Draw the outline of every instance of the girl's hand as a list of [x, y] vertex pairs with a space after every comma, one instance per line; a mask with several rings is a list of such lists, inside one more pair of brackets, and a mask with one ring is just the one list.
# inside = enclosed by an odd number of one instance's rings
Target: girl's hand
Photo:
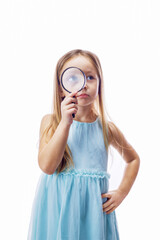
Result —
[[61, 103], [61, 114], [62, 118], [61, 121], [65, 123], [63, 124], [70, 125], [71, 125], [73, 121], [73, 117], [72, 115], [73, 113], [76, 114], [78, 110], [77, 103], [78, 103], [76, 98], [74, 97], [77, 93], [78, 92], [75, 92], [68, 94]]
[[117, 190], [112, 190], [114, 191], [108, 191], [110, 192], [101, 194], [102, 198], [106, 197], [109, 199], [104, 203], [102, 204], [103, 208], [103, 212], [107, 212], [105, 213], [108, 214], [112, 212], [118, 207], [125, 197], [125, 196], [121, 191]]

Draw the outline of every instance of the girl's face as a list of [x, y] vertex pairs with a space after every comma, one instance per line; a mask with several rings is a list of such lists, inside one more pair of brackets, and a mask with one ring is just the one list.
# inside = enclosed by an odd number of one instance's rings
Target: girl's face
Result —
[[[78, 105], [88, 105], [94, 102], [98, 95], [99, 81], [99, 79], [95, 68], [88, 57], [86, 57], [79, 55], [81, 56], [78, 56], [74, 57], [66, 62], [63, 67], [60, 73], [60, 75], [62, 74], [65, 69], [72, 66], [80, 68], [85, 74], [86, 76], [86, 83], [83, 89], [82, 88], [80, 92], [78, 92], [76, 96], [78, 101]], [[69, 93], [61, 86], [62, 91], [61, 92], [61, 96], [67, 96]], [[89, 96], [84, 98], [78, 96], [82, 94], [86, 94]]]

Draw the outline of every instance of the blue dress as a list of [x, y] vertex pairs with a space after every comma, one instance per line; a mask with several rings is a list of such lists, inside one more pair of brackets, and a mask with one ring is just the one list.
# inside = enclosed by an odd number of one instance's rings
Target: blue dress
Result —
[[37, 186], [33, 202], [28, 233], [28, 240], [119, 240], [118, 224], [116, 218], [115, 210], [109, 214], [103, 212], [102, 204], [107, 201], [107, 198], [102, 198], [100, 194], [108, 192], [110, 174], [107, 171], [108, 155], [104, 144], [102, 128], [100, 120], [100, 115], [93, 123], [81, 122], [74, 120], [70, 127], [67, 143], [71, 149], [75, 166], [70, 168], [62, 172], [58, 175], [56, 173], [49, 175], [43, 172], [41, 174]]

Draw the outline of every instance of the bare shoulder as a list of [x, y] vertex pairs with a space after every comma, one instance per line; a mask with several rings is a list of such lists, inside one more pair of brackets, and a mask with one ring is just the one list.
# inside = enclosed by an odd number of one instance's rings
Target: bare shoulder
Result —
[[108, 121], [108, 132], [109, 144], [111, 144], [122, 156], [126, 162], [128, 162], [132, 159], [135, 158], [139, 158], [138, 154], [137, 153], [133, 147], [127, 140], [122, 132], [116, 125], [116, 124], [110, 121]]
[[116, 126], [113, 122], [109, 121], [108, 122], [108, 136], [109, 144], [113, 144], [114, 138], [115, 135], [116, 137]]
[[54, 117], [55, 117], [54, 114], [47, 114], [43, 116], [41, 120], [40, 127], [40, 133], [42, 133], [47, 126], [52, 122]]
[[127, 140], [125, 139], [124, 135], [120, 129], [118, 128], [116, 124], [110, 121], [108, 121], [108, 132], [109, 140], [110, 144], [117, 148], [117, 144], [119, 145], [120, 143], [120, 145], [124, 144], [125, 141], [125, 144]]

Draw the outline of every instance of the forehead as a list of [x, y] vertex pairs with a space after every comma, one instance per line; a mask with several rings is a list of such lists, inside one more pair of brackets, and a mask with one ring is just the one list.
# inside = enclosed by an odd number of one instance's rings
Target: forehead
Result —
[[86, 73], [89, 72], [96, 72], [96, 70], [94, 66], [89, 58], [90, 57], [79, 56], [75, 56], [77, 57], [74, 57], [68, 60], [64, 65], [61, 72], [62, 72], [67, 68], [72, 66], [80, 68], [80, 69]]

